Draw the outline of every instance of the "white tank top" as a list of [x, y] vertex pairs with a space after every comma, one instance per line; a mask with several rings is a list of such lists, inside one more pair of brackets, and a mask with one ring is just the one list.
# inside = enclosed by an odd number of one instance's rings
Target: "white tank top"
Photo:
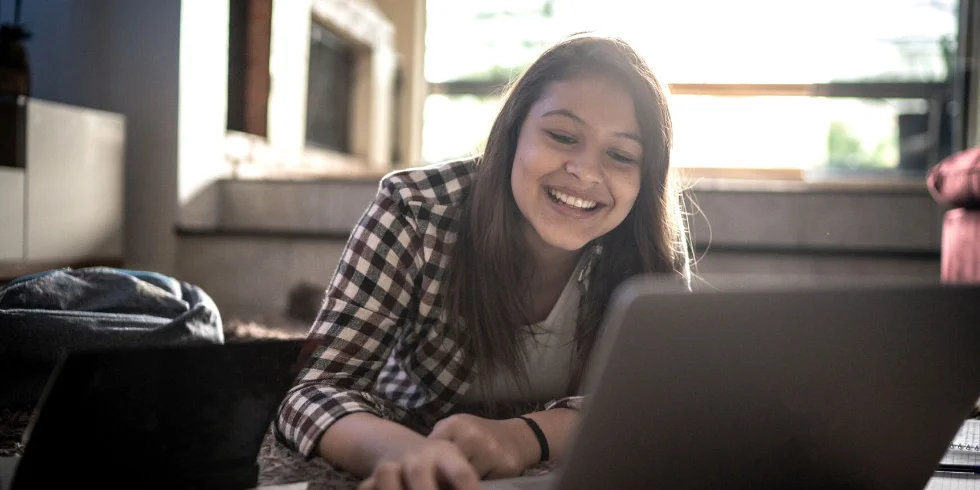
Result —
[[[578, 277], [586, 258], [584, 255], [567, 282], [555, 305], [545, 320], [533, 325], [532, 330], [535, 334], [526, 336], [525, 345], [530, 392], [522, 392], [521, 385], [512, 378], [508, 370], [501, 370], [494, 380], [493, 397], [497, 403], [541, 403], [564, 397], [572, 365], [572, 358], [575, 345], [574, 339], [577, 321], [580, 296]], [[483, 403], [488, 402], [478, 380], [474, 379], [466, 393], [461, 398], [462, 403]]]

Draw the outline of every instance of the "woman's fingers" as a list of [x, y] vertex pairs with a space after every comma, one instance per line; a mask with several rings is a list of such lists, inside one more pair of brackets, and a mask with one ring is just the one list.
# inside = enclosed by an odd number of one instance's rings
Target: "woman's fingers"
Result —
[[381, 463], [374, 469], [373, 474], [358, 487], [359, 490], [439, 490], [448, 486], [454, 490], [480, 490], [479, 475], [463, 453], [453, 443], [446, 441], [429, 441], [423, 446], [419, 447], [395, 460], [391, 460]]
[[451, 416], [438, 422], [428, 437], [432, 439], [441, 439], [453, 443], [474, 468], [479, 477], [485, 477], [493, 468], [494, 462], [487, 450], [487, 445], [491, 442], [474, 422], [477, 418], [468, 416]]
[[376, 481], [376, 490], [403, 490], [402, 479], [402, 465], [396, 462], [389, 461], [380, 464], [375, 471], [373, 476]]
[[524, 468], [514, 463], [510, 462], [511, 457], [507, 456], [503, 456], [486, 474], [482, 475], [482, 479], [490, 479], [509, 478], [519, 476], [523, 473]]
[[485, 478], [490, 475], [495, 465], [495, 461], [490, 454], [481, 447], [477, 441], [469, 440], [461, 440], [457, 441], [452, 441], [474, 469], [479, 478]]
[[404, 481], [408, 490], [440, 490], [437, 484], [436, 465], [435, 460], [424, 457], [412, 457], [406, 459], [402, 473]]
[[448, 441], [454, 444], [475, 469], [478, 477], [492, 479], [517, 476], [523, 473], [525, 468], [511, 437], [502, 422], [489, 420], [467, 415], [453, 415], [437, 423], [428, 438]]
[[480, 478], [475, 469], [466, 459], [461, 456], [456, 458], [444, 458], [439, 460], [436, 464], [441, 481], [450, 484], [453, 490], [481, 490]]

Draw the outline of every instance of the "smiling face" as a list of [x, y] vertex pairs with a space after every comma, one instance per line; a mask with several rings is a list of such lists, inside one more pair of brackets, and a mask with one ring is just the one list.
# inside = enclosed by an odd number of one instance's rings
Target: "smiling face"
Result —
[[541, 256], [577, 251], [593, 240], [616, 228], [628, 215], [641, 188], [641, 164], [644, 156], [632, 98], [617, 82], [601, 77], [577, 77], [552, 83], [531, 107], [521, 129], [514, 158], [511, 185], [516, 204], [525, 218], [525, 235], [530, 246]]

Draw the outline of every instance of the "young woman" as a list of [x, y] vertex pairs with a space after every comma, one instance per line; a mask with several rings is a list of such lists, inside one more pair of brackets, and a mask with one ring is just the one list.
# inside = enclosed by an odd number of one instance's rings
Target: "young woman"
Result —
[[[479, 488], [478, 479], [515, 476], [543, 461], [561, 459], [581, 401], [577, 390], [610, 293], [624, 280], [636, 274], [663, 273], [689, 280], [689, 257], [678, 193], [668, 172], [672, 128], [663, 89], [643, 59], [619, 39], [579, 35], [566, 39], [544, 52], [511, 87], [480, 157], [391, 173], [382, 180], [377, 196], [353, 231], [310, 335], [317, 347], [281, 407], [276, 426], [281, 441], [308, 457], [319, 457], [364, 478], [363, 489]], [[502, 407], [528, 407], [519, 417], [500, 417]]]

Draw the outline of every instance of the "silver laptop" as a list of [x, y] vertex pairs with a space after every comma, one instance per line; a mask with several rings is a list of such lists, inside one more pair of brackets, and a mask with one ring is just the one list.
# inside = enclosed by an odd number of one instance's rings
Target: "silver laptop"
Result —
[[859, 488], [924, 489], [949, 445], [980, 395], [980, 287], [875, 280], [768, 278], [714, 278], [689, 291], [669, 282], [646, 277], [631, 281], [618, 289], [608, 309], [586, 384], [587, 401], [569, 453], [556, 472], [547, 476], [483, 482], [484, 488], [574, 490], [617, 488]]

